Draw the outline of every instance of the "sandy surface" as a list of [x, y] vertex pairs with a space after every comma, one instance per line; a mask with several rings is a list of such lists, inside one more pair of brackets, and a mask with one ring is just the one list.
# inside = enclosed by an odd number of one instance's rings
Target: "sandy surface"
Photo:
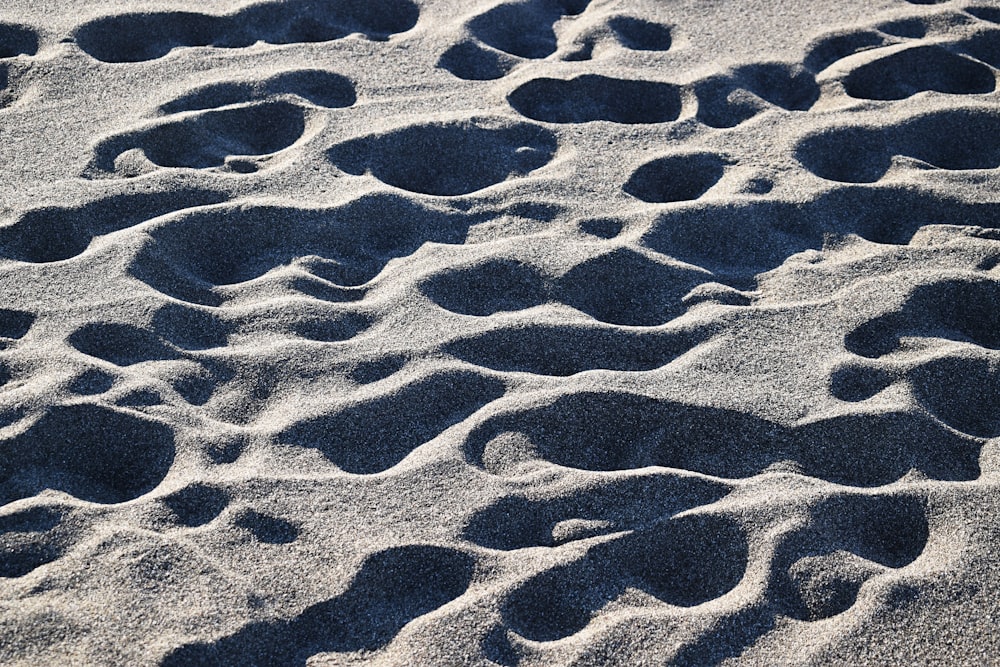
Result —
[[2, 665], [551, 665], [1000, 664], [1000, 105], [1000, 4], [991, 0], [671, 0], [270, 0], [4, 0], [0, 8], [0, 657]]

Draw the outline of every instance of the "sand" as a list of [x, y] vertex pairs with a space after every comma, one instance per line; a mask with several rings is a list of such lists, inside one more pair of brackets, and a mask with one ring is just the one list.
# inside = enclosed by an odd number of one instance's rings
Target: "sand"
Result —
[[1000, 57], [1000, 5], [993, 0], [471, 0], [3, 0], [0, 12], [0, 656], [2, 665], [859, 665], [1000, 664]]

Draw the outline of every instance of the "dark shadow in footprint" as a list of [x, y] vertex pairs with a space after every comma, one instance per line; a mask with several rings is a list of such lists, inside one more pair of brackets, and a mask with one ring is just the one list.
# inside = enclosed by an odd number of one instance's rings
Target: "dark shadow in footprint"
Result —
[[566, 467], [595, 471], [615, 471], [657, 466], [687, 470], [728, 478], [746, 478], [757, 474], [776, 462], [794, 461], [804, 474], [840, 484], [872, 487], [896, 481], [914, 468], [937, 480], [973, 480], [979, 475], [979, 443], [950, 431], [929, 416], [910, 413], [860, 414], [835, 417], [788, 428], [741, 412], [682, 404], [624, 392], [579, 392], [556, 397], [546, 403], [490, 417], [470, 434], [464, 447], [468, 461], [486, 469], [488, 460], [519, 455], [512, 448], [524, 450], [537, 459]]
[[837, 61], [859, 52], [870, 49], [885, 46], [890, 43], [885, 35], [873, 30], [857, 30], [859, 31], [838, 32], [826, 35], [815, 42], [808, 50], [804, 63], [807, 68], [814, 72], [822, 71]]
[[35, 506], [0, 517], [0, 578], [13, 578], [25, 576], [40, 567], [56, 560], [62, 556], [67, 548], [66, 531], [58, 528], [66, 511], [61, 508], [49, 506]]
[[729, 161], [721, 156], [711, 153], [691, 153], [663, 157], [647, 162], [635, 170], [623, 189], [629, 194], [643, 201], [654, 203], [668, 203], [698, 199], [721, 179]]
[[661, 367], [694, 347], [708, 337], [708, 332], [656, 333], [648, 332], [634, 333], [615, 328], [595, 327], [583, 325], [526, 325], [519, 323], [510, 327], [498, 329], [457, 340], [445, 346], [444, 351], [470, 363], [504, 372], [525, 372], [546, 375], [565, 376], [596, 369], [643, 371]]
[[450, 269], [429, 277], [420, 285], [421, 291], [437, 304], [449, 311], [467, 315], [486, 316], [500, 312], [522, 310], [547, 302], [550, 288], [545, 277], [533, 266], [516, 260], [492, 258], [476, 264]]
[[830, 383], [830, 390], [832, 395], [840, 400], [850, 402], [860, 402], [872, 397], [888, 387], [895, 380], [888, 372], [882, 369], [862, 366], [846, 365], [837, 369], [831, 374]]
[[[910, 157], [926, 163], [930, 167], [949, 170], [994, 169], [1000, 166], [1000, 133], [995, 131], [1000, 118], [995, 112], [983, 109], [969, 108], [933, 112], [914, 117], [895, 125], [878, 127], [845, 126], [823, 130], [802, 139], [796, 148], [796, 157], [810, 171], [824, 179], [854, 183], [868, 183], [878, 181], [889, 168], [894, 155]], [[940, 137], [948, 137], [948, 141], [941, 141]]]
[[944, 357], [922, 364], [910, 372], [909, 378], [918, 401], [934, 415], [953, 428], [977, 437], [994, 438], [1000, 435], [1000, 365], [984, 358]]
[[443, 371], [410, 383], [393, 391], [319, 417], [293, 424], [278, 435], [279, 442], [286, 445], [316, 449], [344, 471], [356, 474], [373, 474], [388, 470], [421, 445], [431, 440], [451, 426], [461, 421], [488, 403], [503, 395], [505, 386], [498, 380], [468, 371]]
[[727, 74], [710, 77], [695, 84], [695, 91], [698, 101], [697, 119], [709, 126], [719, 128], [733, 127], [768, 109], [779, 108], [791, 111], [805, 111], [812, 107], [819, 96], [819, 87], [811, 73], [800, 66], [774, 62], [770, 63], [756, 63], [736, 68]]
[[383, 182], [408, 191], [439, 196], [450, 196], [466, 194], [497, 184], [512, 176], [524, 175], [547, 164], [558, 147], [555, 135], [540, 126], [497, 118], [474, 118], [469, 120], [409, 126], [385, 133], [358, 138], [335, 146], [328, 153], [328, 157], [337, 167], [350, 174], [359, 175], [369, 172]]
[[71, 392], [81, 395], [94, 395], [101, 394], [111, 389], [114, 384], [115, 380], [114, 376], [102, 370], [91, 367], [73, 379], [68, 388]]
[[687, 311], [682, 299], [692, 288], [711, 279], [705, 272], [691, 268], [658, 262], [627, 248], [620, 249], [586, 260], [558, 279], [554, 291], [557, 299], [603, 322], [629, 326], [654, 326], [664, 324]]
[[134, 499], [151, 490], [164, 478], [174, 458], [173, 430], [165, 424], [128, 412], [86, 404], [52, 407], [24, 432], [5, 441], [0, 457], [0, 499], [3, 503], [32, 496], [47, 488], [62, 490], [82, 500], [103, 503], [118, 503]]
[[462, 552], [441, 547], [412, 545], [391, 548], [369, 556], [347, 590], [338, 597], [310, 606], [292, 619], [277, 619], [250, 623], [238, 632], [210, 643], [190, 644], [174, 650], [163, 660], [164, 667], [176, 667], [198, 664], [264, 664], [275, 667], [304, 665], [311, 656], [324, 652], [373, 651], [387, 644], [410, 621], [431, 612], [462, 595], [472, 581], [474, 558]]
[[954, 54], [937, 45], [927, 45], [908, 48], [874, 60], [851, 71], [843, 81], [847, 94], [856, 98], [880, 100], [899, 100], [924, 91], [934, 91], [951, 94], [979, 94], [992, 92], [995, 87], [995, 76], [989, 68], [968, 58]]
[[163, 113], [170, 114], [196, 110], [203, 110], [251, 102], [260, 102], [279, 95], [296, 95], [316, 105], [331, 108], [349, 107], [356, 102], [355, 86], [347, 77], [323, 69], [298, 69], [280, 73], [259, 81], [229, 81], [212, 84], [198, 88], [159, 107]]
[[910, 39], [920, 39], [926, 36], [927, 32], [927, 24], [922, 18], [912, 17], [914, 18], [901, 19], [878, 24], [877, 28], [879, 31], [889, 35]]
[[70, 344], [79, 351], [90, 356], [104, 360], [119, 366], [126, 366], [147, 361], [171, 360], [179, 357], [180, 353], [176, 348], [148, 329], [125, 324], [107, 323], [91, 323], [83, 326], [72, 333], [68, 339]]
[[[1000, 29], [990, 29], [978, 33], [968, 39], [955, 44], [955, 48], [995, 68], [1000, 68]], [[1000, 22], [1000, 15], [997, 20]]]
[[[458, 243], [464, 240], [469, 226], [480, 221], [482, 217], [427, 208], [404, 196], [372, 193], [333, 209], [302, 209], [291, 207], [256, 206], [198, 211], [173, 220], [148, 232], [150, 240], [138, 253], [130, 269], [133, 275], [161, 292], [185, 301], [212, 306], [223, 305], [227, 297], [216, 290], [259, 278], [271, 270], [294, 263], [309, 272], [312, 284], [325, 287], [322, 296], [352, 302], [364, 296], [363, 290], [351, 290], [375, 277], [392, 258], [412, 254], [425, 242]], [[322, 326], [300, 333], [327, 336]], [[306, 275], [293, 284], [303, 285]], [[307, 287], [311, 295], [318, 290]]]
[[608, 20], [608, 25], [617, 38], [620, 44], [628, 49], [639, 50], [666, 51], [670, 49], [672, 42], [671, 30], [669, 26], [629, 16], [617, 16]]
[[872, 183], [877, 181], [890, 169], [892, 157], [883, 134], [876, 129], [849, 126], [820, 131], [805, 138], [796, 146], [796, 157], [810, 172], [828, 180], [853, 183]]
[[563, 14], [580, 14], [585, 8], [590, 0], [524, 0], [517, 2], [510, 2], [499, 5], [472, 19], [467, 26], [471, 34], [484, 43], [496, 49], [519, 57], [533, 59], [545, 58], [557, 50], [557, 41], [553, 25]]
[[974, 6], [965, 8], [965, 11], [975, 17], [985, 21], [996, 23], [1000, 23], [1000, 8], [996, 7], [978, 6]]
[[285, 544], [293, 542], [298, 538], [300, 531], [299, 527], [289, 521], [248, 509], [241, 512], [234, 518], [234, 524], [239, 527], [250, 532], [258, 541], [269, 544]]
[[161, 499], [161, 501], [171, 513], [171, 517], [177, 524], [187, 527], [194, 527], [201, 526], [210, 522], [220, 514], [228, 505], [231, 498], [229, 492], [223, 489], [203, 483], [194, 483], [180, 489]]
[[972, 343], [989, 349], [1000, 350], [1000, 311], [995, 307], [1000, 301], [1000, 283], [992, 280], [972, 280], [948, 279], [917, 286], [907, 298], [901, 308], [864, 323], [845, 336], [845, 345], [848, 350], [861, 356], [875, 358], [888, 354], [898, 348], [902, 336], [936, 337]]
[[817, 621], [840, 614], [854, 605], [861, 586], [869, 579], [891, 568], [904, 567], [918, 558], [925, 548], [929, 534], [923, 498], [902, 495], [876, 496], [839, 495], [824, 499], [810, 511], [811, 519], [807, 527], [786, 537], [775, 556], [777, 570], [788, 573], [776, 582], [775, 599], [784, 614], [800, 620]]
[[[1000, 220], [1000, 202], [982, 201], [970, 202], [936, 193], [923, 192], [907, 184], [876, 187], [854, 186], [829, 189], [810, 200], [792, 203], [769, 200], [745, 201], [728, 201], [719, 204], [707, 202], [661, 211], [641, 239], [642, 244], [660, 253], [710, 271], [712, 280], [740, 290], [755, 289], [758, 274], [779, 267], [789, 256], [807, 249], [821, 249], [825, 234], [832, 232], [838, 235], [856, 234], [875, 243], [906, 244], [920, 228], [926, 225], [968, 225], [971, 219], [983, 227]], [[862, 143], [842, 145], [829, 142], [834, 151], [850, 152]], [[847, 170], [851, 163], [837, 161]]]
[[[14, 340], [24, 337], [30, 329], [36, 318], [34, 314], [29, 312], [11, 309], [0, 309], [0, 338]], [[0, 350], [7, 341], [0, 341]]]
[[36, 55], [39, 43], [37, 33], [32, 29], [26, 26], [7, 23], [0, 23], [0, 58], [8, 58], [20, 55]]
[[582, 123], [600, 120], [628, 124], [659, 123], [677, 120], [681, 109], [680, 88], [674, 84], [651, 81], [620, 79], [585, 73], [569, 80], [546, 78], [533, 79], [521, 85], [508, 95], [508, 101], [518, 113], [535, 120], [554, 123]]
[[510, 550], [542, 546], [553, 547], [572, 541], [634, 529], [656, 523], [680, 511], [718, 501], [729, 492], [729, 487], [721, 483], [694, 477], [685, 478], [668, 475], [655, 475], [620, 479], [603, 480], [571, 493], [550, 498], [531, 499], [520, 496], [507, 496], [476, 513], [465, 528], [463, 537], [481, 546], [493, 549]]
[[617, 236], [621, 233], [625, 226], [623, 221], [618, 219], [600, 217], [602, 218], [588, 218], [580, 221], [578, 227], [585, 233], [604, 239], [611, 239]]
[[225, 48], [248, 47], [259, 41], [275, 44], [330, 41], [357, 32], [371, 39], [384, 40], [392, 34], [408, 30], [415, 25], [419, 14], [417, 6], [409, 0], [340, 0], [334, 3], [316, 3], [309, 0], [285, 0], [281, 2], [267, 2], [249, 6], [234, 14], [216, 15], [191, 12], [171, 12], [120, 14], [96, 19], [79, 27], [74, 36], [81, 49], [98, 60], [117, 63], [145, 61], [163, 57], [176, 47], [195, 46], [211, 46]]
[[692, 607], [720, 597], [735, 587], [742, 578], [747, 565], [748, 545], [742, 529], [728, 517], [699, 514], [666, 520], [593, 547], [581, 559], [548, 570], [528, 580], [506, 598], [502, 608], [503, 619], [517, 634], [534, 641], [555, 641], [579, 632], [588, 625], [594, 614], [629, 588], [642, 590], [671, 606]]
[[47, 207], [30, 210], [23, 214], [12, 224], [0, 229], [0, 255], [16, 260], [37, 263], [55, 262], [72, 258], [84, 252], [95, 237], [137, 225], [147, 220], [179, 210], [221, 203], [227, 199], [227, 195], [209, 190], [182, 188], [170, 192], [121, 194], [107, 197], [75, 207]]
[[94, 150], [95, 156], [84, 175], [90, 178], [114, 175], [116, 171], [116, 159], [127, 150], [138, 149], [154, 164], [161, 167], [204, 169], [223, 166], [228, 156], [260, 156], [277, 152], [293, 145], [305, 132], [305, 112], [301, 106], [285, 101], [267, 101], [243, 106], [211, 110], [177, 120], [168, 120], [147, 129], [115, 136], [100, 142]]
[[471, 40], [464, 40], [452, 46], [443, 53], [437, 64], [457, 77], [466, 80], [492, 80], [501, 78], [511, 71], [520, 60], [504, 52]]

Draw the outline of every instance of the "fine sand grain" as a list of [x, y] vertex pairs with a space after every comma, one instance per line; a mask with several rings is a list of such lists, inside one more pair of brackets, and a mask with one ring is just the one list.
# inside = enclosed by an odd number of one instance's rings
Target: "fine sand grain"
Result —
[[0, 665], [775, 665], [1000, 664], [1000, 3], [992, 0], [4, 0], [0, 5]]

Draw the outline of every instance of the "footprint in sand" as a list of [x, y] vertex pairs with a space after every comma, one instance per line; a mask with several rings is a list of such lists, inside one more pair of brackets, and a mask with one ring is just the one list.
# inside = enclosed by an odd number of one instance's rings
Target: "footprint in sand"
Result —
[[737, 523], [727, 516], [708, 514], [688, 514], [658, 521], [592, 546], [578, 559], [545, 571], [525, 582], [506, 597], [501, 610], [504, 623], [521, 637], [538, 642], [556, 641], [582, 631], [610, 603], [615, 601], [629, 589], [645, 592], [666, 605], [678, 607], [693, 607], [721, 597], [737, 586], [744, 574], [748, 560], [747, 538]]
[[[470, 433], [463, 447], [467, 458], [473, 464], [493, 474], [508, 476], [513, 468], [496, 462], [518, 461], [535, 466], [548, 465], [597, 472], [632, 470], [653, 466], [683, 470], [732, 479], [753, 477], [776, 463], [793, 461], [805, 475], [844, 485], [876, 486], [896, 481], [914, 469], [938, 480], [969, 480], [978, 477], [980, 442], [952, 431], [929, 415], [914, 415], [912, 411], [842, 415], [788, 427], [737, 411], [691, 405], [620, 391], [597, 392], [581, 391], [539, 399], [530, 407], [499, 409]], [[868, 443], [880, 442], [878, 449], [869, 448]]]
[[925, 548], [929, 534], [924, 498], [908, 495], [865, 496], [851, 495], [835, 495], [824, 499], [811, 508], [809, 526], [786, 536], [775, 555], [774, 569], [778, 571], [773, 598], [781, 607], [784, 614], [803, 621], [819, 621], [845, 612], [855, 604], [861, 587], [868, 581], [908, 565], [917, 559]]
[[501, 183], [510, 178], [525, 175], [547, 164], [555, 154], [558, 144], [556, 135], [541, 126], [497, 117], [475, 117], [467, 120], [410, 125], [383, 133], [364, 136], [338, 144], [328, 151], [328, 158], [341, 170], [354, 175], [369, 173], [385, 183], [406, 191], [437, 196], [454, 196], [467, 194]]
[[167, 667], [196, 664], [235, 664], [302, 665], [313, 655], [325, 652], [373, 651], [386, 645], [411, 620], [429, 613], [462, 595], [471, 584], [475, 562], [473, 557], [461, 551], [437, 546], [407, 545], [379, 551], [366, 558], [347, 590], [340, 595], [308, 607], [292, 617], [251, 622], [234, 634], [202, 643], [191, 643], [174, 650], [160, 663]]
[[[895, 155], [907, 159], [921, 169], [964, 170], [986, 170], [1000, 167], [1000, 116], [994, 109], [983, 107], [970, 107], [928, 112], [897, 123], [878, 126], [848, 125], [821, 130], [806, 136], [796, 145], [796, 157], [812, 173], [824, 179], [852, 183], [872, 183], [881, 179], [892, 165]], [[948, 142], [938, 140], [942, 136], [949, 136]]]
[[[831, 393], [843, 401], [861, 401], [870, 398], [894, 382], [902, 380], [909, 384], [916, 399], [933, 415], [952, 428], [979, 438], [991, 438], [1000, 435], [1000, 364], [996, 361], [994, 351], [1000, 350], [1000, 321], [995, 304], [1000, 302], [1000, 283], [989, 278], [976, 281], [952, 279], [923, 284], [913, 289], [900, 308], [864, 323], [845, 336], [845, 345], [848, 350], [870, 361], [860, 361], [837, 368], [831, 378]], [[905, 347], [921, 340], [927, 344], [938, 340], [941, 352], [928, 359], [925, 352], [916, 363], [900, 367], [899, 363], [889, 365], [880, 360], [890, 356], [905, 362]], [[944, 341], [967, 344], [958, 349]]]
[[161, 168], [215, 169], [223, 172], [243, 174], [253, 173], [265, 167], [269, 156], [285, 149], [301, 139], [307, 130], [310, 106], [333, 108], [350, 106], [357, 100], [353, 83], [341, 75], [322, 69], [302, 69], [279, 73], [259, 80], [236, 80], [207, 84], [161, 106], [159, 111], [167, 116], [148, 123], [146, 127], [109, 137], [99, 142], [94, 150], [94, 157], [83, 173], [88, 178], [133, 177]]
[[209, 46], [219, 48], [237, 48], [248, 47], [259, 41], [275, 44], [286, 44], [331, 41], [357, 32], [372, 40], [386, 40], [390, 35], [408, 30], [418, 22], [419, 10], [411, 0], [341, 0], [337, 2], [317, 3], [310, 0], [287, 0], [256, 4], [232, 14], [220, 15], [181, 11], [121, 14], [95, 19], [79, 27], [74, 34], [75, 40], [82, 50], [97, 60], [115, 63], [138, 62], [160, 58], [180, 47]]
[[542, 59], [556, 52], [558, 45], [553, 25], [565, 15], [578, 15], [586, 9], [589, 0], [523, 0], [501, 4], [469, 20], [465, 27], [468, 37], [458, 42], [443, 53], [437, 65], [460, 78], [470, 80], [485, 80], [501, 78], [523, 60]]

